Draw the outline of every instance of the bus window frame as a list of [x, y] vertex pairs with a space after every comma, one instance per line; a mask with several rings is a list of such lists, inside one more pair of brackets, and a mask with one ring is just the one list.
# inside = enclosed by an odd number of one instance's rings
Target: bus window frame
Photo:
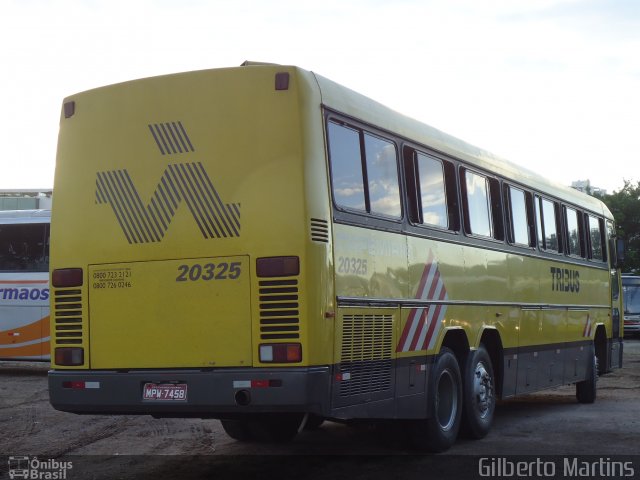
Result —
[[[607, 245], [604, 219], [598, 215], [591, 212], [584, 212], [585, 227], [586, 235], [588, 242], [588, 246], [587, 259], [591, 262], [599, 264], [608, 264], [608, 250]], [[591, 232], [591, 226], [590, 219], [594, 219], [598, 222], [598, 226], [600, 234], [601, 247], [602, 253], [601, 257], [594, 258], [593, 253], [593, 248]]]
[[[397, 138], [372, 126], [363, 123], [351, 118], [346, 118], [328, 110], [325, 113], [324, 127], [328, 168], [331, 203], [333, 207], [333, 216], [335, 221], [383, 230], [400, 231], [406, 215], [404, 198], [404, 180], [400, 163], [401, 149]], [[329, 133], [329, 123], [333, 123], [338, 126], [358, 131], [360, 154], [360, 161], [364, 192], [365, 210], [350, 208], [340, 204], [336, 201], [334, 188], [333, 165], [331, 157], [331, 139]], [[364, 142], [367, 134], [394, 145], [400, 207], [400, 217], [395, 217], [371, 211], [369, 191], [369, 181], [367, 173], [366, 155]]]
[[[524, 188], [509, 182], [503, 182], [504, 198], [503, 202], [506, 220], [505, 226], [507, 237], [507, 243], [512, 246], [520, 248], [533, 249], [536, 245], [535, 222], [535, 216], [533, 212], [533, 194]], [[523, 194], [526, 219], [526, 226], [528, 239], [527, 243], [516, 242], [515, 237], [512, 197], [512, 190], [515, 190]]]
[[[505, 244], [506, 239], [505, 232], [504, 209], [501, 191], [502, 180], [498, 177], [494, 176], [479, 169], [471, 167], [461, 162], [458, 171], [458, 187], [460, 192], [462, 216], [462, 229], [467, 237], [480, 240], [496, 243]], [[488, 235], [473, 233], [471, 229], [468, 196], [466, 181], [466, 176], [467, 172], [484, 178], [486, 187], [490, 234]]]
[[[457, 232], [459, 228], [459, 220], [457, 194], [458, 189], [455, 180], [455, 167], [453, 162], [409, 145], [404, 144], [403, 149], [402, 160], [404, 169], [404, 173], [407, 207], [407, 221], [412, 226], [446, 232]], [[420, 172], [418, 160], [419, 155], [440, 163], [442, 174], [442, 183], [444, 191], [446, 227], [431, 223], [424, 222], [424, 211], [422, 203], [422, 190], [420, 182]]]
[[[563, 243], [562, 227], [563, 225], [562, 216], [559, 202], [537, 191], [534, 196], [534, 208], [536, 216], [536, 225], [537, 233], [536, 237], [539, 251], [543, 253], [551, 254], [555, 256], [565, 256], [565, 249]], [[551, 248], [547, 248], [544, 213], [542, 201], [548, 201], [553, 205], [554, 215], [555, 231], [558, 245], [556, 249]]]
[[[564, 252], [569, 258], [582, 259], [586, 258], [586, 253], [583, 222], [584, 216], [582, 211], [573, 205], [567, 204], [562, 204], [563, 220], [563, 236], [565, 239], [565, 243]], [[577, 222], [578, 240], [580, 253], [578, 254], [571, 253], [570, 244], [569, 217], [568, 212], [569, 210], [574, 211]]]

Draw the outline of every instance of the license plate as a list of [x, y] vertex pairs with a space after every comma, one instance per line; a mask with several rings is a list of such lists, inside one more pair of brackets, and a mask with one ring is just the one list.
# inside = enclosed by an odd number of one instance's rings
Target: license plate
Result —
[[170, 401], [187, 401], [187, 384], [165, 384], [145, 383], [143, 389], [143, 400]]

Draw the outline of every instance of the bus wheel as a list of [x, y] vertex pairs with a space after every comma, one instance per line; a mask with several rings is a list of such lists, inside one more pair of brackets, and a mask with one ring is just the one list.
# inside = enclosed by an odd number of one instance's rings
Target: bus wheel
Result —
[[320, 427], [324, 422], [325, 421], [324, 417], [317, 415], [313, 414], [309, 414], [306, 422], [304, 428], [305, 431], [314, 431], [320, 428]]
[[482, 438], [488, 434], [493, 420], [496, 400], [495, 395], [495, 380], [491, 360], [485, 346], [481, 345], [477, 350], [469, 352], [465, 367], [463, 384], [464, 392], [462, 426], [464, 432], [467, 436], [477, 439]]
[[462, 403], [462, 390], [460, 369], [456, 357], [450, 349], [443, 347], [435, 363], [430, 376], [427, 393], [430, 397], [428, 404], [428, 418], [423, 421], [412, 422], [410, 431], [414, 445], [421, 449], [436, 452], [445, 451], [455, 443], [460, 426]]
[[292, 440], [297, 434], [303, 418], [303, 414], [269, 414], [260, 418], [250, 421], [249, 426], [252, 437], [258, 441], [267, 442], [287, 442]]
[[598, 360], [592, 348], [591, 353], [591, 358], [589, 362], [587, 374], [587, 378], [583, 381], [576, 383], [576, 397], [578, 402], [587, 404], [595, 402], [596, 396], [596, 388], [598, 369]]
[[227, 420], [224, 419], [220, 420], [225, 433], [235, 440], [246, 442], [252, 441], [254, 439], [249, 426], [248, 422], [240, 420]]

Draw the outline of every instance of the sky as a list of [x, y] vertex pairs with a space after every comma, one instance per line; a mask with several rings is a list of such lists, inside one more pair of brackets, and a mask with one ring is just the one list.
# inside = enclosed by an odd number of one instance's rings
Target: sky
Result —
[[80, 91], [132, 79], [191, 70], [236, 66], [247, 60], [296, 65], [325, 76], [401, 112], [563, 184], [589, 179], [593, 185], [611, 192], [622, 188], [625, 180], [640, 181], [640, 0], [130, 0], [0, 0], [0, 145], [0, 189], [52, 188], [60, 110], [63, 98]]

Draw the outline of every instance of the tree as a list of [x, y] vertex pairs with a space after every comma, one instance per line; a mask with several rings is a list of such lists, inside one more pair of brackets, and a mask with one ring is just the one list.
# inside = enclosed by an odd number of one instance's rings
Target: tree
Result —
[[631, 181], [625, 180], [624, 185], [622, 189], [611, 194], [603, 195], [596, 195], [609, 207], [615, 219], [618, 237], [624, 239], [626, 249], [626, 257], [624, 271], [640, 271], [640, 180], [633, 185]]

